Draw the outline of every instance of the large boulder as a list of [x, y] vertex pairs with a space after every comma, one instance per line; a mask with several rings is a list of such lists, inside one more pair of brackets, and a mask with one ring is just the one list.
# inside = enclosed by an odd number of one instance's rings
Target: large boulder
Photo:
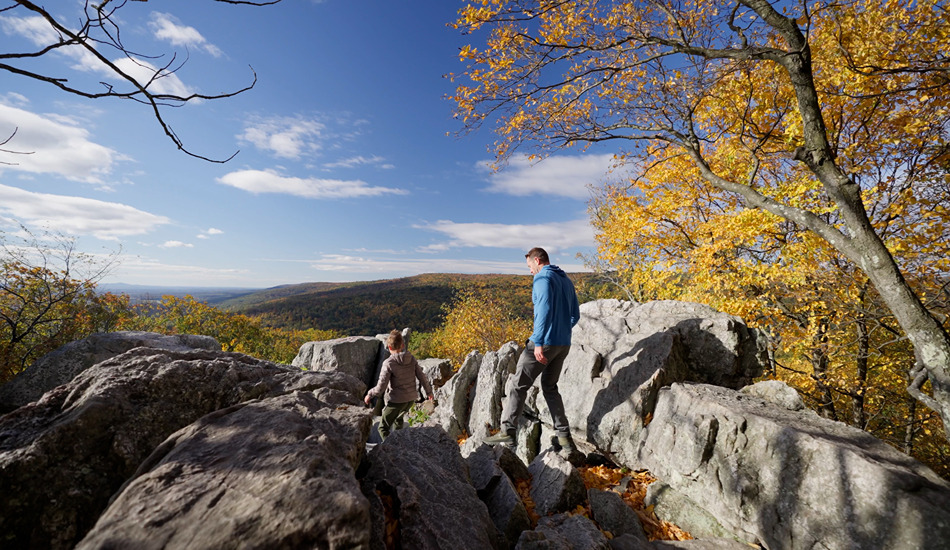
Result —
[[570, 511], [587, 503], [587, 491], [581, 476], [572, 464], [559, 454], [550, 449], [536, 456], [529, 467], [531, 478], [530, 494], [535, 506], [536, 513], [541, 516]]
[[591, 519], [595, 521], [602, 530], [608, 532], [614, 537], [628, 535], [637, 539], [642, 543], [647, 543], [647, 537], [644, 531], [638, 515], [623, 499], [617, 492], [601, 490], [596, 488], [590, 488], [588, 492], [588, 500], [591, 512]]
[[581, 515], [571, 515], [564, 513], [560, 513], [541, 518], [535, 530], [523, 532], [514, 550], [610, 550], [610, 545], [606, 537], [591, 520]]
[[305, 372], [240, 354], [205, 350], [175, 351], [138, 347], [82, 371], [73, 380], [46, 393], [39, 401], [26, 405], [0, 418], [0, 507], [0, 544], [15, 548], [72, 548], [92, 527], [114, 493], [137, 471], [144, 459], [171, 434], [210, 413], [253, 399], [325, 388], [360, 396], [366, 388], [361, 381], [341, 373]]
[[479, 368], [482, 362], [482, 355], [474, 350], [466, 357], [458, 371], [440, 388], [435, 393], [436, 400], [439, 404], [426, 424], [441, 427], [449, 436], [455, 439], [469, 435], [469, 419], [471, 411], [471, 400], [472, 388], [479, 375]]
[[439, 427], [423, 427], [395, 431], [381, 444], [375, 447], [367, 456], [368, 466], [362, 481], [363, 492], [371, 502], [372, 520], [371, 548], [386, 548], [387, 536], [391, 537], [390, 545], [398, 541], [401, 547], [421, 550], [449, 548], [500, 548], [505, 540], [497, 530], [484, 503], [479, 499], [470, 480], [467, 464], [459, 452], [458, 443]]
[[377, 337], [352, 336], [332, 340], [308, 342], [302, 345], [292, 363], [294, 367], [312, 371], [333, 371], [345, 373], [356, 378], [361, 381], [368, 387], [375, 387], [377, 374], [381, 355], [386, 348]]
[[639, 467], [648, 469], [657, 477], [713, 515], [732, 535], [769, 548], [791, 550], [821, 548], [832, 550], [929, 549], [944, 548], [950, 539], [950, 484], [918, 462], [863, 431], [802, 411], [795, 411], [731, 389], [701, 384], [675, 384], [661, 391], [653, 417], [645, 430], [638, 456]]
[[44, 393], [73, 379], [76, 375], [95, 364], [137, 347], [145, 347], [178, 351], [193, 349], [221, 350], [221, 346], [213, 337], [194, 335], [164, 335], [151, 332], [126, 331], [94, 334], [84, 339], [72, 342], [42, 357], [9, 382], [0, 387], [0, 414], [8, 412], [28, 403], [38, 400]]
[[493, 430], [499, 427], [502, 410], [502, 401], [506, 392], [504, 384], [515, 372], [516, 364], [521, 350], [518, 345], [513, 342], [507, 342], [496, 352], [489, 352], [482, 356], [475, 383], [469, 396], [471, 411], [468, 421], [468, 432], [471, 437], [477, 440], [483, 439], [491, 434]]
[[118, 495], [77, 548], [196, 549], [247, 548], [366, 548], [369, 543], [369, 503], [361, 492], [355, 473], [363, 452], [370, 419], [353, 394], [324, 388], [315, 392], [301, 392], [245, 403], [216, 411], [170, 436], [143, 464], [138, 475]]
[[[659, 301], [640, 304], [615, 300], [599, 300], [581, 305], [581, 317], [572, 334], [572, 348], [563, 366], [559, 386], [574, 437], [580, 443], [588, 442], [621, 464], [629, 465], [635, 460], [640, 434], [652, 411], [659, 390], [675, 382], [703, 382], [738, 388], [750, 383], [752, 378], [761, 374], [767, 362], [766, 338], [762, 332], [748, 328], [740, 318], [718, 312], [702, 304], [673, 301]], [[550, 416], [544, 398], [535, 399], [536, 411], [528, 410], [528, 414], [550, 424]]]
[[704, 304], [670, 300], [641, 303], [612, 300], [597, 300], [581, 305], [581, 318], [572, 335], [572, 344], [587, 349], [609, 359], [625, 353], [634, 348], [640, 338], [636, 335], [649, 335], [668, 332], [675, 334], [683, 347], [683, 359], [697, 381], [728, 387], [738, 388], [748, 384], [761, 373], [767, 362], [767, 337], [764, 332], [749, 327], [739, 317], [719, 312]]
[[451, 361], [447, 359], [431, 358], [427, 358], [418, 360], [423, 371], [426, 375], [434, 390], [439, 388], [451, 377], [453, 373]]
[[472, 484], [481, 500], [485, 502], [494, 525], [505, 537], [511, 546], [515, 545], [522, 532], [531, 528], [531, 519], [517, 488], [517, 483], [530, 483], [531, 477], [527, 467], [510, 449], [504, 446], [495, 446], [481, 445], [466, 457], [469, 468]]
[[[766, 339], [763, 333], [749, 328], [737, 317], [720, 313], [702, 304], [668, 301], [640, 304], [615, 300], [601, 300], [582, 304], [580, 322], [574, 327], [572, 348], [563, 365], [559, 387], [575, 441], [584, 450], [598, 449], [623, 466], [635, 463], [641, 431], [652, 413], [659, 390], [675, 382], [692, 381], [725, 384], [739, 389], [762, 372], [767, 362]], [[520, 349], [515, 343], [507, 343], [497, 352], [470, 354], [460, 370], [440, 391], [440, 405], [433, 420], [454, 436], [469, 434], [468, 450], [475, 449], [491, 428], [497, 429], [504, 395], [499, 389], [508, 387]], [[518, 435], [517, 452], [527, 463], [551, 444], [550, 415], [545, 400], [539, 394], [540, 379], [528, 393]]]

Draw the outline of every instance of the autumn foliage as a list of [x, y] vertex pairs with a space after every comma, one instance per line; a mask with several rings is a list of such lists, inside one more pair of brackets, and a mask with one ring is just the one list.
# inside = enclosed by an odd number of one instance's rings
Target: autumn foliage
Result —
[[746, 1], [626, 2], [586, 1], [522, 2], [483, 0], [461, 9], [457, 26], [469, 33], [485, 32], [485, 43], [464, 48], [459, 55], [469, 65], [455, 95], [459, 115], [470, 128], [491, 122], [500, 136], [495, 152], [501, 160], [529, 144], [540, 154], [566, 147], [616, 143], [617, 162], [635, 166], [635, 177], [606, 185], [591, 203], [591, 217], [598, 233], [597, 263], [636, 300], [677, 299], [704, 302], [769, 331], [773, 337], [773, 375], [792, 383], [821, 414], [865, 429], [949, 475], [950, 451], [939, 412], [949, 410], [950, 249], [950, 82], [945, 52], [950, 48], [950, 34], [943, 2], [845, 2], [788, 4]]
[[305, 342], [331, 339], [342, 335], [336, 331], [284, 329], [266, 326], [260, 319], [222, 310], [189, 297], [165, 296], [160, 302], [133, 305], [128, 296], [96, 292], [97, 282], [110, 266], [110, 257], [105, 261], [75, 252], [73, 240], [54, 235], [40, 237], [31, 237], [25, 243], [4, 244], [0, 258], [0, 383], [6, 382], [42, 356], [64, 345], [95, 333], [122, 330], [141, 330], [169, 334], [197, 334], [215, 337], [226, 351], [241, 352], [282, 363], [290, 363]]
[[[531, 317], [516, 313], [524, 308], [515, 307], [510, 303], [511, 297], [505, 299], [499, 289], [480, 285], [473, 285], [460, 288], [451, 302], [445, 306], [445, 316], [443, 324], [433, 332], [427, 342], [426, 355], [450, 359], [455, 369], [459, 368], [468, 354], [473, 351], [484, 353], [497, 350], [505, 343], [511, 341], [522, 343], [530, 336], [533, 326]], [[530, 305], [530, 295], [521, 294], [521, 300], [526, 300]]]
[[226, 311], [196, 300], [190, 296], [178, 297], [167, 294], [158, 304], [142, 304], [134, 308], [136, 314], [119, 328], [126, 330], [143, 330], [169, 334], [194, 334], [210, 336], [216, 339], [225, 351], [234, 351], [285, 364], [290, 364], [302, 345], [306, 342], [328, 340], [342, 336], [339, 332], [315, 329], [300, 330], [275, 328], [264, 325], [260, 319]]

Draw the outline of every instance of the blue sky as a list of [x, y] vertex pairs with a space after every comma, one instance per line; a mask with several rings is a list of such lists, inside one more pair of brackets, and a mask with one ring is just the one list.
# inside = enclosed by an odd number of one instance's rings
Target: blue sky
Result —
[[[463, 3], [449, 0], [384, 1], [288, 0], [270, 7], [231, 6], [205, 0], [129, 1], [118, 13], [125, 47], [140, 53], [186, 61], [179, 71], [158, 84], [179, 92], [224, 93], [249, 84], [255, 70], [259, 79], [254, 89], [232, 98], [190, 104], [166, 111], [166, 118], [187, 149], [217, 159], [241, 151], [226, 164], [205, 162], [177, 151], [145, 105], [111, 98], [92, 100], [66, 94], [46, 84], [0, 72], [0, 134], [16, 136], [2, 148], [33, 153], [29, 155], [1, 154], [0, 175], [0, 230], [13, 237], [21, 223], [36, 233], [48, 228], [75, 238], [79, 249], [95, 255], [121, 250], [118, 263], [103, 282], [177, 286], [267, 287], [301, 282], [376, 280], [425, 273], [528, 273], [523, 255], [533, 245], [548, 247], [553, 262], [572, 272], [585, 269], [577, 253], [591, 254], [594, 245], [587, 209], [591, 186], [607, 181], [613, 150], [569, 151], [536, 164], [517, 156], [499, 173], [487, 169], [495, 136], [488, 127], [459, 137], [460, 123], [453, 118], [452, 82], [442, 75], [465, 71], [457, 51], [485, 37], [465, 36], [450, 26]], [[49, 35], [49, 26], [20, 9], [0, 13], [3, 51], [31, 50]], [[108, 77], [75, 51], [47, 55], [30, 67], [93, 86]], [[44, 5], [66, 22], [80, 22], [82, 1], [58, 0]]]

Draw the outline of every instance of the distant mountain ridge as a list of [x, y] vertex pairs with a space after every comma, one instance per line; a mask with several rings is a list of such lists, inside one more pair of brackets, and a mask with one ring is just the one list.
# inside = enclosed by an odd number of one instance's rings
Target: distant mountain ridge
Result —
[[[347, 335], [379, 334], [407, 327], [420, 332], [430, 332], [442, 324], [446, 305], [450, 303], [458, 290], [465, 287], [478, 286], [489, 291], [516, 315], [528, 318], [532, 315], [531, 294], [531, 275], [489, 274], [450, 274], [438, 273], [371, 281], [334, 283], [316, 282], [282, 285], [265, 289], [139, 286], [135, 285], [101, 285], [100, 290], [130, 295], [136, 303], [160, 300], [163, 295], [191, 296], [198, 300], [232, 312], [261, 317], [267, 325], [281, 328], [335, 330]], [[576, 284], [590, 277], [591, 273], [573, 273], [569, 275]]]
[[170, 295], [178, 297], [189, 295], [198, 300], [212, 305], [216, 305], [223, 301], [232, 299], [245, 295], [263, 291], [257, 288], [229, 287], [162, 286], [158, 285], [140, 285], [121, 283], [101, 283], [96, 288], [97, 292], [127, 295], [131, 298], [133, 304], [160, 301], [163, 296]]
[[282, 286], [242, 295], [217, 303], [218, 307], [245, 314], [262, 317], [267, 324], [284, 328], [336, 330], [348, 335], [378, 334], [407, 327], [415, 331], [430, 332], [442, 324], [445, 304], [449, 304], [458, 289], [471, 285], [477, 285], [489, 289], [515, 309], [517, 315], [531, 315], [530, 293], [531, 275], [519, 275], [423, 274], [409, 277], [365, 282], [339, 283], [309, 283]]

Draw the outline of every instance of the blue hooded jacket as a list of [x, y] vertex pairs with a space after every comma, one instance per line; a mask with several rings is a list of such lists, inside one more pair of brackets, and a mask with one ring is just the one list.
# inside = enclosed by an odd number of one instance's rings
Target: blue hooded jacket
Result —
[[571, 344], [572, 327], [578, 322], [580, 316], [579, 305], [573, 284], [564, 271], [554, 265], [544, 265], [538, 273], [534, 275], [533, 282], [532, 299], [534, 307], [534, 332], [529, 339], [537, 346], [563, 346]]

